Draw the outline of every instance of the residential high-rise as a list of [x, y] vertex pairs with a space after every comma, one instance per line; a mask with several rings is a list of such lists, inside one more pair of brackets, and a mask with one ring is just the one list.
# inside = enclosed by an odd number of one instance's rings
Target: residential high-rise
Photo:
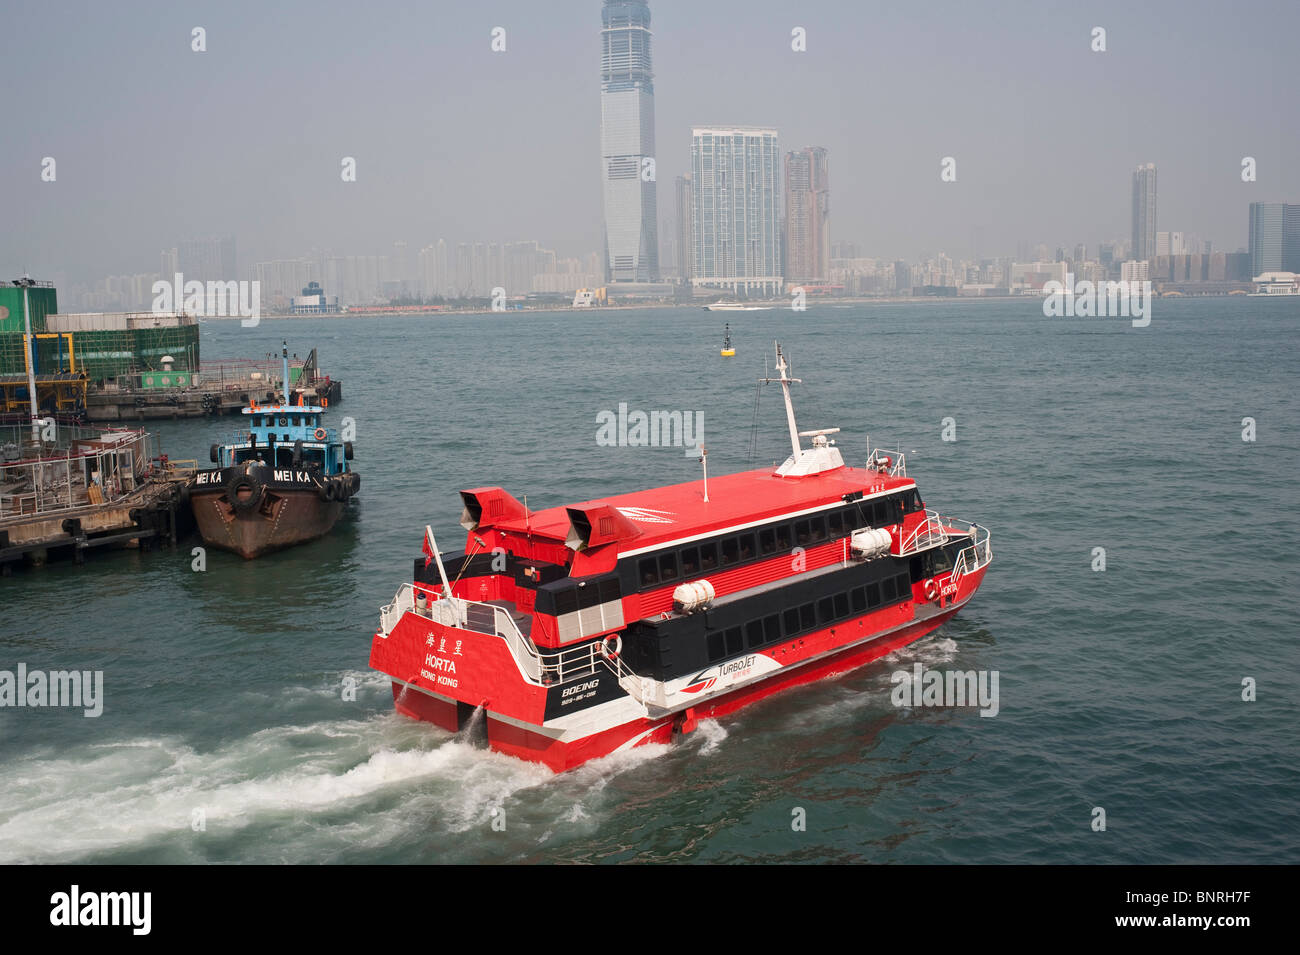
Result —
[[692, 251], [692, 285], [725, 288], [737, 292], [773, 295], [782, 294], [780, 215], [780, 156], [776, 129], [737, 127], [696, 127], [692, 137], [693, 230]]
[[1249, 247], [1252, 277], [1278, 271], [1300, 272], [1300, 204], [1254, 202], [1250, 206], [1249, 235]]
[[1156, 166], [1150, 162], [1137, 168], [1133, 174], [1132, 187], [1132, 258], [1139, 261], [1149, 261], [1156, 257], [1157, 185]]
[[813, 146], [787, 153], [785, 160], [785, 278], [788, 283], [820, 284], [827, 280], [829, 265], [829, 193], [827, 149]]
[[687, 282], [692, 278], [693, 188], [691, 173], [676, 177], [675, 190], [677, 226], [677, 262], [679, 279]]
[[605, 0], [602, 12], [601, 119], [601, 143], [607, 280], [611, 282], [653, 282], [659, 279], [656, 191], [654, 160], [654, 107], [651, 50], [650, 13], [645, 0]]

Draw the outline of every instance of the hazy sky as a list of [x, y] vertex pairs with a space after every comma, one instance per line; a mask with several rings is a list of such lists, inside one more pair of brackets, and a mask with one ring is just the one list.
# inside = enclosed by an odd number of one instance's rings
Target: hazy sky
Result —
[[[181, 238], [235, 234], [241, 267], [324, 247], [338, 254], [386, 254], [398, 238], [416, 251], [426, 243], [534, 238], [565, 256], [597, 251], [601, 243], [598, 0], [398, 3], [375, 2], [61, 3], [6, 1], [0, 76], [3, 115], [0, 268], [70, 281], [159, 269], [159, 250]], [[1152, 161], [1159, 170], [1158, 229], [1191, 232], [1229, 250], [1245, 245], [1249, 201], [1300, 201], [1300, 66], [1300, 3], [1290, 2], [822, 2], [806, 0], [652, 0], [661, 229], [671, 216], [672, 179], [688, 168], [691, 124], [775, 125], [784, 149], [813, 143], [830, 149], [832, 238], [860, 241], [868, 255], [913, 257], [940, 251], [966, 257], [978, 231], [981, 254], [1014, 254], [1018, 240], [1059, 245], [1129, 236], [1131, 170]], [[1258, 182], [1241, 182], [1242, 156], [1258, 160]], [[957, 182], [939, 181], [943, 156], [957, 158]], [[357, 183], [340, 181], [343, 156], [357, 158]], [[1094, 26], [1107, 29], [1107, 53], [1089, 50]], [[790, 50], [794, 26], [807, 30], [807, 53]], [[206, 28], [207, 53], [190, 50], [194, 26]], [[507, 51], [491, 52], [491, 29], [505, 27]], [[40, 181], [45, 156], [57, 161], [57, 181]]]

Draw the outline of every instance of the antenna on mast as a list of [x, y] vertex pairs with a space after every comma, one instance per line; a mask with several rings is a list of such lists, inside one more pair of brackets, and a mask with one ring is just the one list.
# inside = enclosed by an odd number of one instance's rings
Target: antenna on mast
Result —
[[774, 342], [776, 357], [776, 369], [781, 377], [775, 379], [768, 377], [761, 379], [764, 383], [779, 382], [782, 388], [792, 446], [792, 452], [796, 460], [800, 454], [799, 434], [795, 420], [789, 386], [792, 383], [801, 383], [801, 379], [790, 378], [787, 373], [789, 368], [779, 342]]

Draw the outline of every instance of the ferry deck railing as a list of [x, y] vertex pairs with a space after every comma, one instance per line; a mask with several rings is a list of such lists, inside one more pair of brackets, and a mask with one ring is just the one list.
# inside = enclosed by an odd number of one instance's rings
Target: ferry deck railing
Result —
[[945, 522], [936, 511], [926, 509], [926, 520], [919, 525], [908, 537], [901, 542], [897, 556], [906, 556], [928, 548], [946, 543], [949, 539], [949, 534], [945, 526]]
[[876, 448], [872, 450], [867, 459], [866, 468], [895, 477], [906, 477], [905, 454], [899, 451]]
[[950, 582], [955, 585], [966, 574], [980, 570], [991, 561], [990, 533], [988, 529], [980, 525], [951, 518], [946, 518], [945, 523], [956, 532], [965, 534], [971, 538], [972, 544], [959, 552], [950, 577]]

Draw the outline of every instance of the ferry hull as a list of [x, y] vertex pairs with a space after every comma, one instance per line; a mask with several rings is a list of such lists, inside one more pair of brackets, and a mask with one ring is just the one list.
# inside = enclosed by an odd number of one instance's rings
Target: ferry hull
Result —
[[[650, 743], [670, 744], [676, 734], [692, 732], [699, 719], [722, 717], [779, 692], [855, 670], [924, 637], [950, 619], [961, 607], [957, 605], [880, 637], [835, 651], [821, 658], [776, 671], [760, 681], [704, 701], [698, 705], [660, 718], [639, 717], [575, 738], [549, 727], [528, 725], [488, 710], [486, 714], [486, 733], [488, 748], [528, 761], [544, 764], [557, 773], [568, 770], [588, 761]], [[396, 711], [404, 716], [430, 722], [453, 733], [462, 727], [466, 704], [397, 680], [392, 683]]]
[[191, 502], [196, 524], [206, 545], [236, 553], [248, 559], [319, 538], [331, 530], [341, 514], [344, 505], [336, 501], [322, 501], [315, 490], [278, 490], [267, 488], [266, 501], [250, 512], [238, 513], [223, 490], [205, 493], [191, 491]]

